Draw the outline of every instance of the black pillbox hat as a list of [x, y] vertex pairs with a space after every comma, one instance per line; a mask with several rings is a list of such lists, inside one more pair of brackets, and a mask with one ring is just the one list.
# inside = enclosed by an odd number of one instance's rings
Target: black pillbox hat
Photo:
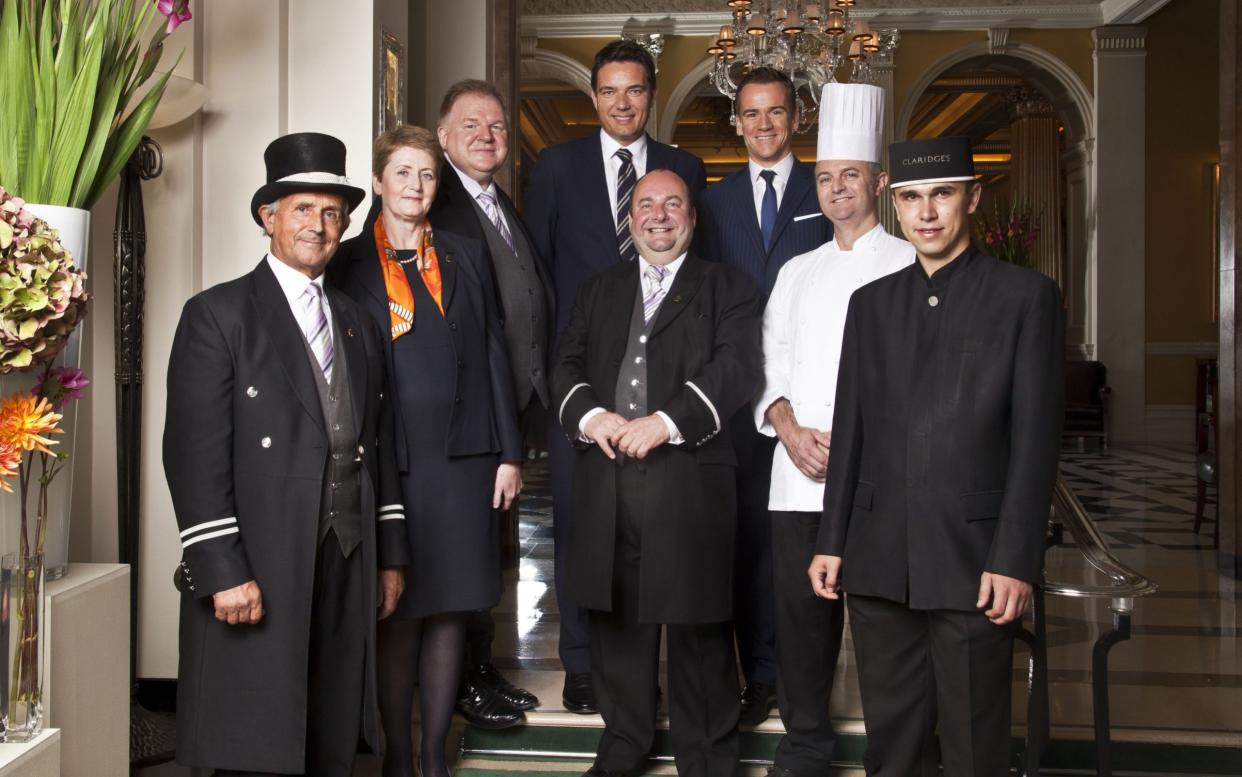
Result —
[[905, 186], [956, 181], [974, 181], [975, 175], [970, 141], [966, 136], [923, 139], [894, 143], [889, 148], [890, 187], [894, 189]]

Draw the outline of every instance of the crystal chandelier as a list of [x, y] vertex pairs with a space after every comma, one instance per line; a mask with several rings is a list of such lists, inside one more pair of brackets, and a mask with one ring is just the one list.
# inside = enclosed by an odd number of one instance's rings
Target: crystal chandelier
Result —
[[800, 113], [800, 131], [805, 132], [816, 119], [819, 99], [824, 83], [840, 80], [857, 83], [874, 83], [873, 61], [878, 57], [889, 61], [901, 37], [896, 29], [872, 31], [866, 21], [850, 19], [850, 10], [857, 0], [826, 0], [822, 2], [804, 2], [800, 0], [727, 0], [733, 21], [721, 27], [719, 39], [706, 51], [716, 59], [709, 79], [716, 90], [731, 100], [736, 99], [737, 83], [745, 72], [760, 66], [772, 67], [789, 75], [794, 84], [797, 108]]

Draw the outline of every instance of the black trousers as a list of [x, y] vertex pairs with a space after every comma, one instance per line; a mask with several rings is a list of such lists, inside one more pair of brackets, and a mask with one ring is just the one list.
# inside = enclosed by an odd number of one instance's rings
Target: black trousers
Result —
[[[365, 589], [360, 548], [356, 548], [348, 558], [342, 556], [336, 537], [331, 530], [318, 545], [314, 583], [308, 661], [305, 777], [350, 777], [361, 733], [366, 663], [365, 635], [374, 612], [365, 604]], [[258, 777], [269, 773], [217, 770], [219, 777]]]
[[807, 573], [814, 551], [821, 513], [773, 511], [772, 516], [772, 544], [774, 573], [777, 682], [780, 714], [786, 730], [775, 755], [774, 763], [801, 777], [827, 777], [836, 742], [829, 715], [830, 700], [843, 632], [845, 603], [817, 598], [813, 593]]
[[[860, 680], [867, 746], [864, 762], [867, 774], [888, 777], [938, 777], [938, 760], [943, 762], [944, 774], [956, 777], [1007, 777], [1010, 766], [1012, 651], [1017, 622], [997, 627], [980, 612], [912, 610], [905, 605], [878, 598], [848, 595], [847, 600]], [[936, 728], [939, 732], [939, 758], [936, 746]]]
[[[618, 474], [617, 538], [613, 574], [613, 611], [590, 611], [591, 665], [600, 711], [605, 723], [594, 764], [604, 770], [627, 771], [645, 762], [654, 742], [661, 625], [638, 622], [643, 476], [633, 464], [624, 464]], [[738, 771], [738, 736], [739, 693], [730, 624], [667, 624], [668, 683], [671, 744], [680, 777], [730, 777]]]
[[737, 533], [734, 580], [734, 625], [741, 669], [747, 684], [776, 685], [776, 664], [771, 521], [768, 506], [772, 462], [776, 441], [757, 432], [749, 406], [738, 412], [728, 423], [738, 461], [737, 474]]
[[568, 541], [568, 525], [573, 519], [571, 506], [574, 469], [576, 454], [557, 419], [555, 409], [549, 414], [548, 445], [552, 483], [554, 548], [554, 580], [560, 618], [558, 649], [563, 668], [568, 673], [585, 673], [591, 671], [591, 653], [587, 611], [570, 603], [564, 584], [564, 556]]

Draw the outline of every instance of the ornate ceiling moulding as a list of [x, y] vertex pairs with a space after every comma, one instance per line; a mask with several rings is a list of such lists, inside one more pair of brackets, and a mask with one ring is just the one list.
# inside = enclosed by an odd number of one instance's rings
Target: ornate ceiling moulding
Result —
[[[857, 19], [867, 21], [874, 27], [894, 27], [904, 30], [1019, 28], [1092, 28], [1104, 23], [1101, 5], [1096, 2], [1068, 3], [1033, 3], [1027, 4], [1000, 4], [972, 7], [939, 7], [935, 6], [877, 7], [872, 4], [851, 12]], [[715, 36], [722, 25], [729, 23], [730, 14], [719, 11], [613, 11], [615, 7], [626, 3], [585, 3], [582, 13], [524, 13], [521, 19], [521, 34], [546, 38], [575, 37], [614, 37], [632, 29], [678, 36]], [[544, 4], [534, 4], [535, 9], [542, 9]], [[599, 12], [601, 6], [611, 10]]]

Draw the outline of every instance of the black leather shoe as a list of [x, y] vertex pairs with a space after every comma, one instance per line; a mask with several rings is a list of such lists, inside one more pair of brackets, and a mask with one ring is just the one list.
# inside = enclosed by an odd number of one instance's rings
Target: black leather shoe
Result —
[[641, 766], [632, 769], [619, 771], [602, 769], [598, 767], [593, 766], [584, 773], [582, 777], [640, 777], [644, 774], [645, 768]]
[[507, 701], [516, 709], [524, 711], [535, 709], [539, 704], [539, 699], [531, 692], [523, 688], [516, 687], [505, 678], [491, 662], [475, 665], [470, 671], [484, 684], [490, 687]]
[[565, 680], [562, 698], [564, 707], [569, 711], [580, 714], [595, 714], [598, 710], [596, 696], [590, 673], [568, 673]]
[[468, 672], [463, 678], [459, 690], [456, 709], [468, 723], [479, 728], [493, 730], [509, 728], [524, 721], [524, 714], [499, 693], [488, 685], [481, 682], [473, 672]]
[[741, 710], [738, 722], [743, 725], [755, 726], [767, 719], [769, 712], [777, 707], [777, 696], [775, 686], [759, 683], [747, 684], [741, 695]]

